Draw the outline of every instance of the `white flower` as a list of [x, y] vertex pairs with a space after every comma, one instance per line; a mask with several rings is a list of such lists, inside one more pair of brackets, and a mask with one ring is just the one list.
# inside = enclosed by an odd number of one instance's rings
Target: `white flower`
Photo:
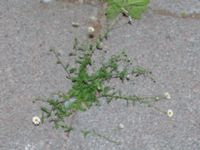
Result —
[[173, 111], [170, 109], [168, 109], [167, 113], [168, 117], [172, 117], [173, 115]]
[[121, 123], [120, 122], [119, 127], [120, 129], [124, 129], [124, 125]]
[[39, 117], [38, 116], [34, 116], [32, 119], [32, 121], [34, 125], [39, 125], [41, 121]]
[[88, 32], [89, 34], [93, 34], [95, 30], [91, 25], [89, 28], [88, 26]]
[[165, 92], [164, 95], [166, 99], [171, 99], [171, 94], [170, 96], [169, 92]]

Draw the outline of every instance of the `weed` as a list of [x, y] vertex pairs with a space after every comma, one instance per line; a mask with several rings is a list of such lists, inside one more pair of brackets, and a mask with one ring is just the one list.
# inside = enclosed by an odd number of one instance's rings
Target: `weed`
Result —
[[57, 59], [57, 63], [61, 65], [66, 72], [67, 79], [71, 80], [72, 84], [71, 88], [68, 92], [64, 93], [59, 93], [57, 97], [47, 99], [48, 107], [40, 107], [43, 113], [42, 122], [47, 118], [49, 118], [49, 121], [54, 123], [54, 128], [63, 128], [66, 132], [70, 132], [73, 128], [65, 123], [65, 118], [70, 116], [75, 113], [81, 111], [85, 111], [94, 105], [99, 105], [100, 103], [99, 99], [104, 97], [109, 104], [112, 100], [116, 100], [121, 99], [125, 100], [129, 103], [135, 104], [135, 102], [149, 104], [158, 100], [165, 97], [159, 96], [146, 97], [131, 95], [133, 96], [126, 96], [122, 95], [117, 91], [111, 87], [106, 84], [109, 81], [114, 78], [123, 81], [131, 79], [126, 76], [136, 77], [141, 75], [150, 76], [151, 72], [148, 71], [142, 67], [137, 66], [133, 66], [133, 65], [125, 52], [122, 51], [120, 54], [113, 55], [110, 59], [106, 60], [102, 63], [100, 67], [92, 72], [89, 72], [89, 68], [93, 66], [92, 59], [96, 47], [92, 44], [88, 44], [80, 46], [77, 39], [75, 39], [72, 53], [69, 55], [75, 58], [76, 67], [71, 67], [70, 64], [66, 65], [61, 61], [59, 54], [55, 50], [51, 49], [51, 51]]
[[[69, 53], [69, 56], [75, 58], [75, 63], [74, 67], [69, 64], [64, 64], [61, 59], [59, 54], [56, 50], [52, 49], [50, 50], [55, 56], [57, 60], [57, 64], [60, 64], [66, 72], [66, 78], [71, 81], [72, 85], [68, 91], [64, 93], [59, 93], [55, 96], [51, 97], [45, 101], [49, 105], [42, 106], [41, 109], [42, 113], [42, 117], [41, 121], [42, 123], [47, 119], [51, 122], [53, 122], [55, 128], [61, 128], [68, 133], [73, 130], [72, 124], [66, 124], [66, 118], [69, 118], [78, 112], [86, 111], [95, 105], [100, 105], [100, 98], [105, 98], [109, 104], [112, 100], [126, 100], [128, 105], [130, 103], [135, 104], [136, 102], [146, 104], [151, 107], [153, 102], [163, 99], [167, 98], [162, 95], [154, 96], [150, 96], [122, 95], [120, 91], [117, 91], [112, 87], [108, 85], [108, 82], [114, 78], [122, 81], [122, 83], [127, 80], [143, 75], [149, 77], [155, 82], [152, 77], [152, 73], [144, 68], [139, 66], [134, 66], [124, 51], [118, 54], [112, 55], [108, 60], [104, 60], [99, 67], [90, 71], [96, 65], [93, 63], [94, 55], [96, 49], [103, 49], [102, 44], [104, 39], [108, 39], [108, 34], [112, 28], [115, 23], [115, 22], [110, 25], [104, 34], [99, 36], [99, 38], [93, 43], [88, 42], [85, 44], [80, 44], [76, 38], [74, 41], [72, 52]], [[134, 18], [140, 18], [141, 13], [145, 11], [149, 2], [148, 0], [107, 0], [108, 4], [107, 14], [108, 18], [112, 19], [120, 13], [127, 13], [125, 14]], [[110, 139], [105, 136], [98, 133], [94, 131], [86, 131], [82, 133], [85, 137], [89, 134], [99, 137], [103, 138], [111, 142], [118, 143]]]

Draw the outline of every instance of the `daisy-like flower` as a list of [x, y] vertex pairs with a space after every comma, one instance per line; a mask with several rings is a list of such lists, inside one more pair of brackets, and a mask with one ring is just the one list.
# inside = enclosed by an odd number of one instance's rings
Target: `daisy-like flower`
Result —
[[32, 121], [34, 125], [39, 125], [41, 121], [39, 117], [38, 116], [34, 116], [32, 119]]
[[169, 92], [165, 92], [164, 95], [166, 99], [171, 99], [171, 94], [170, 96]]
[[170, 116], [170, 119], [173, 115], [173, 111], [170, 109], [168, 109], [167, 114], [169, 118]]
[[88, 32], [89, 34], [93, 34], [95, 30], [94, 27], [90, 26], [89, 28], [88, 26]]

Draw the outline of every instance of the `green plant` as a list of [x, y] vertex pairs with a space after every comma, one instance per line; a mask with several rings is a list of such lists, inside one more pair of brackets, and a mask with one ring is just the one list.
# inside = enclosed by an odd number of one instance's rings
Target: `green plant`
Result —
[[107, 11], [107, 15], [108, 19], [113, 19], [121, 13], [127, 16], [129, 16], [135, 19], [139, 19], [140, 18], [142, 13], [147, 9], [149, 2], [149, 0], [107, 0], [108, 6]]
[[150, 76], [151, 72], [148, 71], [142, 67], [137, 66], [133, 66], [133, 65], [128, 57], [125, 52], [121, 52], [120, 54], [114, 55], [109, 59], [104, 61], [100, 67], [92, 71], [88, 69], [95, 65], [92, 60], [93, 59], [93, 55], [96, 49], [94, 45], [90, 44], [83, 45], [79, 46], [77, 38], [75, 40], [73, 50], [69, 55], [73, 57], [75, 56], [75, 62], [76, 66], [71, 67], [69, 64], [65, 65], [61, 60], [59, 54], [55, 50], [51, 49], [51, 51], [57, 59], [57, 63], [62, 65], [63, 68], [66, 72], [66, 78], [72, 81], [72, 87], [68, 92], [64, 93], [59, 93], [56, 98], [52, 97], [47, 100], [48, 106], [41, 107], [42, 113], [42, 122], [47, 118], [49, 118], [49, 121], [54, 123], [55, 128], [63, 128], [66, 132], [70, 132], [73, 128], [65, 123], [65, 118], [70, 116], [80, 111], [85, 111], [94, 105], [99, 105], [100, 103], [99, 99], [103, 97], [107, 100], [108, 104], [113, 100], [121, 99], [125, 100], [129, 103], [135, 104], [135, 102], [150, 104], [165, 97], [160, 96], [156, 96], [148, 97], [138, 96], [134, 95], [130, 96], [121, 95], [121, 92], [117, 91], [113, 88], [106, 84], [109, 81], [114, 78], [122, 81], [131, 80], [129, 76], [136, 77], [141, 75]]
[[[60, 64], [66, 72], [66, 78], [72, 82], [71, 89], [66, 92], [60, 92], [45, 100], [45, 106], [41, 106], [42, 116], [42, 123], [47, 119], [51, 122], [53, 122], [55, 128], [61, 128], [68, 133], [74, 129], [71, 124], [66, 122], [66, 118], [69, 118], [78, 112], [85, 111], [91, 108], [93, 105], [101, 105], [100, 98], [106, 99], [108, 103], [114, 100], [126, 100], [128, 105], [130, 103], [135, 104], [136, 102], [146, 104], [149, 106], [153, 106], [152, 104], [157, 101], [162, 99], [166, 99], [166, 96], [162, 95], [152, 96], [123, 95], [122, 96], [121, 91], [115, 89], [108, 84], [110, 80], [115, 79], [121, 80], [122, 84], [126, 80], [128, 81], [142, 75], [150, 78], [154, 83], [155, 81], [152, 77], [152, 73], [144, 68], [139, 66], [134, 66], [124, 51], [118, 54], [112, 55], [108, 60], [104, 59], [101, 65], [95, 68], [96, 64], [94, 62], [95, 53], [98, 48], [102, 50], [98, 52], [104, 52], [102, 46], [103, 40], [108, 38], [108, 35], [115, 23], [114, 21], [107, 29], [105, 33], [98, 38], [95, 43], [86, 42], [86, 44], [79, 44], [78, 40], [75, 38], [73, 48], [69, 55], [71, 57], [75, 57], [74, 65], [68, 64], [67, 65], [62, 62], [60, 55], [56, 50], [52, 49], [50, 50], [55, 56], [57, 60], [57, 64]], [[149, 2], [148, 0], [107, 0], [108, 4], [107, 13], [107, 17], [110, 19], [114, 19], [119, 13], [123, 13], [134, 18], [138, 19], [141, 15], [146, 9]], [[82, 131], [85, 138], [89, 134], [91, 135], [106, 139], [106, 140], [114, 143], [119, 144], [119, 143], [93, 130], [94, 131]]]

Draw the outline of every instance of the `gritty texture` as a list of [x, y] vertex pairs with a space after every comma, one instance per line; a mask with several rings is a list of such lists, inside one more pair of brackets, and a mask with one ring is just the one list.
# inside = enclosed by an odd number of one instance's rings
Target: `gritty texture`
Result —
[[[124, 94], [153, 95], [168, 92], [171, 94], [172, 99], [158, 102], [154, 105], [164, 111], [171, 109], [174, 111], [174, 115], [171, 119], [153, 108], [138, 104], [127, 107], [125, 102], [121, 101], [115, 101], [108, 105], [103, 102], [101, 107], [92, 107], [89, 111], [82, 113], [78, 113], [75, 117], [73, 123], [76, 130], [68, 137], [60, 130], [51, 129], [51, 125], [47, 122], [43, 125], [36, 127], [31, 123], [32, 116], [39, 115], [40, 103], [33, 104], [32, 101], [35, 97], [42, 96], [48, 96], [52, 93], [59, 91], [65, 91], [70, 88], [70, 82], [66, 80], [65, 73], [60, 66], [56, 65], [56, 60], [49, 51], [50, 48], [54, 48], [60, 52], [64, 61], [70, 61], [67, 54], [72, 45], [75, 36], [82, 40], [86, 37], [88, 18], [97, 14], [97, 5], [84, 4], [80, 5], [69, 4], [64, 2], [54, 1], [48, 4], [43, 4], [38, 0], [0, 0], [0, 7], [0, 93], [0, 149], [3, 150], [70, 150], [161, 150], [200, 150], [200, 100], [200, 20], [194, 19], [179, 19], [171, 17], [156, 15], [149, 11], [144, 15], [141, 20], [134, 21], [132, 25], [128, 25], [124, 19], [119, 22], [111, 33], [109, 38], [105, 45], [109, 55], [113, 54], [121, 50], [125, 50], [134, 62], [138, 65], [144, 66], [153, 72], [153, 76], [157, 82], [153, 83], [149, 78], [140, 77], [130, 83], [126, 82], [122, 85], [118, 82], [112, 82], [113, 86], [123, 89]], [[199, 11], [200, 1], [196, 0], [178, 0], [174, 1], [166, 0], [153, 0], [151, 4], [151, 8], [164, 8], [174, 12], [184, 9], [190, 11]], [[80, 132], [80, 130], [94, 130], [119, 142], [122, 144], [116, 145], [98, 137], [88, 136], [85, 140]], [[71, 22], [80, 22], [80, 28], [73, 28]], [[117, 129], [120, 122], [124, 125], [124, 129]]]
[[173, 12], [181, 13], [185, 12], [186, 13], [200, 13], [200, 1], [198, 0], [152, 0], [150, 6], [153, 8], [157, 8], [162, 9], [169, 10]]

